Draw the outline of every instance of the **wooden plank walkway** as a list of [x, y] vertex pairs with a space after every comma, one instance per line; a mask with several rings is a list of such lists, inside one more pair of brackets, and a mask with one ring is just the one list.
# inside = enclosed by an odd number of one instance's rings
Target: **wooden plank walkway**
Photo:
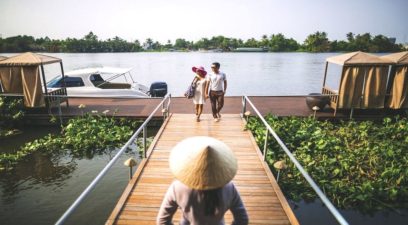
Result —
[[[266, 163], [262, 160], [262, 156], [251, 133], [243, 130], [244, 123], [238, 114], [223, 114], [221, 122], [214, 122], [211, 115], [207, 114], [203, 115], [201, 122], [195, 122], [195, 115], [189, 114], [172, 114], [170, 118], [166, 120], [149, 148], [147, 159], [142, 160], [133, 178], [129, 183], [106, 224], [155, 224], [155, 220], [164, 195], [173, 179], [168, 163], [169, 152], [176, 144], [187, 137], [198, 136], [208, 136], [216, 138], [226, 143], [234, 152], [238, 160], [238, 171], [233, 181], [237, 186], [249, 215], [250, 224], [298, 224], [297, 220], [269, 169]], [[231, 223], [232, 216], [229, 211], [225, 217], [227, 223]], [[173, 220], [178, 223], [181, 214], [179, 209]]]

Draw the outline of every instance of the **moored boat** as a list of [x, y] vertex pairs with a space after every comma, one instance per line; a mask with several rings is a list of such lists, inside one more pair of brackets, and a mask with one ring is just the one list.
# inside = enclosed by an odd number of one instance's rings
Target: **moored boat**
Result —
[[[132, 68], [99, 67], [94, 68], [88, 68], [71, 71], [66, 73], [64, 79], [61, 75], [56, 77], [47, 83], [47, 88], [51, 91], [65, 86], [67, 90], [67, 95], [70, 97], [96, 97], [131, 98], [164, 97], [167, 93], [167, 84], [164, 82], [155, 82], [151, 84], [150, 88], [142, 84], [135, 82], [130, 72]], [[121, 77], [127, 82], [111, 82], [117, 79]]]
[[264, 47], [262, 48], [256, 48], [240, 47], [242, 48], [237, 48], [232, 51], [237, 52], [267, 52], [268, 50], [268, 49]]

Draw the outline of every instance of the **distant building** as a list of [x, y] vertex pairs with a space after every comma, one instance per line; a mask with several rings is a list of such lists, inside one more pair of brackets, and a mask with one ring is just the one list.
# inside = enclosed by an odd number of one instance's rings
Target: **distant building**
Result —
[[232, 51], [237, 52], [267, 52], [268, 50], [268, 49], [264, 47], [265, 48], [256, 48], [240, 47], [242, 48], [237, 48], [234, 50]]
[[397, 43], [396, 42], [396, 38], [395, 37], [391, 37], [387, 39], [393, 44]]
[[151, 50], [152, 49], [152, 45], [148, 43], [144, 43], [142, 47], [144, 50]]

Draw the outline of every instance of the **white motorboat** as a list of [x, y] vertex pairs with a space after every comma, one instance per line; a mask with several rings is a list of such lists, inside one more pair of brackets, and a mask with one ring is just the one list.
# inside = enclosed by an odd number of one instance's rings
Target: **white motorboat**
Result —
[[[167, 84], [164, 82], [155, 82], [151, 84], [150, 88], [142, 84], [135, 82], [130, 72], [131, 68], [100, 67], [88, 68], [71, 71], [66, 73], [64, 77], [58, 76], [47, 83], [47, 90], [52, 91], [65, 86], [67, 90], [67, 96], [72, 97], [101, 97], [124, 98], [135, 98], [158, 97], [164, 97], [167, 93]], [[110, 82], [121, 77], [127, 82]]]

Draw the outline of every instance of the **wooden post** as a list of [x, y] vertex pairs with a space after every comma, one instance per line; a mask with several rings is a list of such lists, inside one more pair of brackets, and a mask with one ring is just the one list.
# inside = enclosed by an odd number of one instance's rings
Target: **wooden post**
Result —
[[335, 118], [336, 114], [338, 107], [341, 90], [341, 87], [344, 73], [345, 69], [345, 66], [342, 66], [342, 69], [340, 79], [338, 91], [337, 96], [337, 100], [335, 104], [334, 115]]

